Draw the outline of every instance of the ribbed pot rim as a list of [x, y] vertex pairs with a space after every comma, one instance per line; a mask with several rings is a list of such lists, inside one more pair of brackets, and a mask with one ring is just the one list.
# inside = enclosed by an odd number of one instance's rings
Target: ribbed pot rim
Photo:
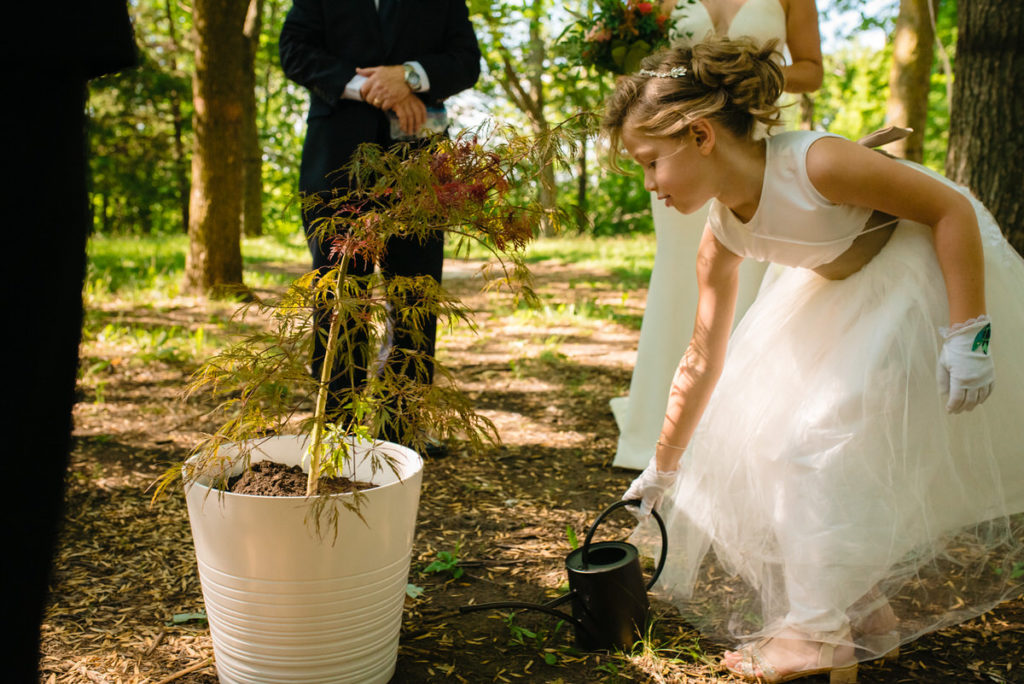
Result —
[[[396, 443], [379, 440], [371, 444], [377, 447], [384, 447], [390, 450], [397, 450], [407, 457], [403, 470], [407, 470], [404, 476], [387, 483], [376, 485], [360, 492], [365, 495], [369, 491], [382, 491], [395, 486], [402, 486], [405, 480], [414, 477], [423, 467], [423, 459], [416, 451]], [[213, 495], [220, 497], [254, 500], [275, 500], [284, 503], [304, 502], [310, 499], [305, 495], [262, 495], [232, 492], [214, 488], [199, 479], [185, 485], [186, 492], [194, 486], [206, 491], [204, 496]], [[300, 439], [304, 440], [308, 437], [304, 435], [275, 435], [265, 439], [268, 440]], [[351, 492], [326, 495], [332, 499], [356, 496]], [[393, 475], [385, 465], [378, 473]], [[270, 459], [264, 452], [264, 458], [253, 458], [252, 463]], [[195, 454], [185, 462], [197, 461], [199, 456]], [[356, 447], [369, 443], [359, 442]], [[231, 469], [238, 468], [239, 473], [242, 469], [237, 465]]]

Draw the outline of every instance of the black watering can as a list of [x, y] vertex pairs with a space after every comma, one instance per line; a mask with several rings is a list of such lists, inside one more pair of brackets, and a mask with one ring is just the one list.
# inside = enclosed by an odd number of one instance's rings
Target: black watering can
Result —
[[[667, 535], [663, 520], [655, 510], [653, 515], [658, 524], [662, 538], [660, 558], [650, 580], [644, 585], [638, 550], [631, 543], [619, 541], [592, 542], [595, 531], [608, 514], [623, 506], [641, 504], [639, 499], [614, 503], [599, 515], [590, 528], [583, 544], [568, 555], [565, 562], [569, 580], [569, 592], [547, 603], [501, 602], [460, 606], [460, 613], [506, 608], [536, 610], [574, 623], [577, 646], [586, 651], [620, 649], [628, 651], [641, 636], [649, 617], [647, 590], [653, 586], [663, 569], [667, 554]], [[571, 601], [572, 615], [567, 614], [555, 608]]]

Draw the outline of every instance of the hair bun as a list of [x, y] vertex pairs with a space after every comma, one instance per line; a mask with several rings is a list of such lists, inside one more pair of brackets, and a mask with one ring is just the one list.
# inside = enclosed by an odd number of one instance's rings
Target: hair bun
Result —
[[784, 81], [781, 70], [782, 55], [777, 51], [778, 41], [772, 40], [760, 44], [748, 37], [733, 39], [722, 37], [710, 37], [704, 41], [693, 45], [690, 57], [690, 67], [695, 79], [710, 89], [720, 89], [725, 91], [733, 107], [747, 111], [756, 119], [767, 125], [775, 123], [778, 116], [777, 101], [782, 94]]
[[639, 72], [619, 79], [615, 91], [607, 102], [602, 127], [610, 143], [609, 154], [612, 167], [616, 169], [622, 130], [627, 118], [643, 134], [658, 137], [683, 137], [693, 121], [703, 118], [711, 119], [741, 139], [752, 137], [761, 125], [768, 128], [780, 125], [777, 101], [783, 90], [782, 58], [775, 40], [761, 44], [748, 37], [734, 39], [712, 36], [692, 45], [680, 45], [653, 54], [644, 59]]

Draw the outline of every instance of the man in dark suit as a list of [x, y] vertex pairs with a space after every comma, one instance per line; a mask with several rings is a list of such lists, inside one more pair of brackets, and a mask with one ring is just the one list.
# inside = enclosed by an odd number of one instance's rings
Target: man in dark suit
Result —
[[88, 173], [85, 105], [89, 79], [135, 66], [138, 56], [126, 0], [84, 0], [49, 8], [39, 3], [15, 3], [5, 8], [13, 25], [40, 27], [44, 40], [34, 31], [11, 31], [0, 46], [8, 91], [17, 94], [0, 115], [1, 128], [9, 133], [4, 145], [5, 175], [5, 221], [13, 228], [4, 235], [8, 258], [2, 271], [3, 292], [10, 297], [29, 291], [32, 305], [18, 307], [16, 323], [10, 321], [3, 339], [3, 358], [13, 360], [10, 386], [18, 389], [8, 414], [5, 449], [10, 464], [16, 464], [22, 485], [9, 488], [0, 506], [5, 523], [0, 540], [9, 553], [0, 574], [5, 585], [13, 588], [3, 606], [7, 632], [2, 680], [14, 684], [39, 682], [40, 630], [52, 568], [52, 558], [63, 512], [64, 478], [68, 463], [83, 308], [81, 292], [86, 269], [86, 243], [93, 224], [87, 196]]
[[[283, 24], [279, 45], [282, 66], [287, 76], [310, 90], [310, 105], [300, 171], [300, 193], [325, 197], [346, 188], [349, 178], [342, 169], [361, 143], [375, 143], [386, 148], [401, 139], [426, 140], [430, 134], [443, 133], [446, 123], [442, 104], [447, 97], [473, 86], [480, 73], [480, 52], [464, 0], [295, 0]], [[440, 283], [443, 257], [443, 236], [426, 240], [392, 238], [379, 265], [384, 276], [431, 276]], [[341, 419], [338, 392], [364, 384], [369, 358], [353, 355], [351, 367], [334, 370], [328, 411]], [[433, 356], [437, 320], [425, 321], [420, 336], [393, 324], [391, 350], [409, 349]], [[313, 223], [330, 210], [304, 208], [303, 223], [315, 270], [329, 266], [327, 251], [311, 233]], [[324, 352], [320, 334], [314, 340], [313, 373], [319, 377]], [[371, 274], [375, 264], [356, 259], [348, 268], [356, 276]], [[403, 441], [400, 427], [390, 426], [381, 436], [392, 441]], [[431, 382], [433, 369], [427, 367], [427, 376], [414, 379]], [[417, 372], [415, 364], [408, 364], [407, 373], [412, 377]], [[320, 326], [328, 319], [321, 315]]]

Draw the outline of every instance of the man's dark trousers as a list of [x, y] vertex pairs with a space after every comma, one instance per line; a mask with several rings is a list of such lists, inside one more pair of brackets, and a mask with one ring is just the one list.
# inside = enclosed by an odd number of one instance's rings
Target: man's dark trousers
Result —
[[[300, 191], [306, 195], [346, 191], [348, 176], [341, 170], [350, 161], [358, 145], [369, 142], [388, 148], [393, 142], [386, 113], [362, 101], [342, 98], [345, 88], [355, 74], [355, 68], [418, 62], [426, 74], [430, 90], [417, 95], [427, 107], [440, 106], [449, 96], [473, 86], [480, 73], [480, 51], [464, 0], [390, 0], [381, 4], [381, 11], [392, 19], [381, 18], [374, 0], [295, 0], [282, 29], [279, 46], [282, 66], [287, 76], [310, 90], [310, 105], [300, 171]], [[429, 275], [440, 281], [443, 257], [442, 237], [424, 242], [392, 239], [380, 267], [383, 274], [401, 276]], [[416, 346], [400, 327], [393, 336], [393, 349], [411, 349], [433, 355], [436, 323], [431, 321], [421, 329], [428, 343]], [[354, 358], [352, 368], [342, 369], [335, 387], [362, 386], [370, 359]], [[310, 248], [315, 268], [327, 265], [324, 247], [311, 240]], [[349, 271], [356, 275], [369, 273], [373, 265], [354, 262]], [[313, 358], [323, 359], [323, 350], [318, 334]], [[306, 232], [317, 214], [305, 214], [303, 221]]]

